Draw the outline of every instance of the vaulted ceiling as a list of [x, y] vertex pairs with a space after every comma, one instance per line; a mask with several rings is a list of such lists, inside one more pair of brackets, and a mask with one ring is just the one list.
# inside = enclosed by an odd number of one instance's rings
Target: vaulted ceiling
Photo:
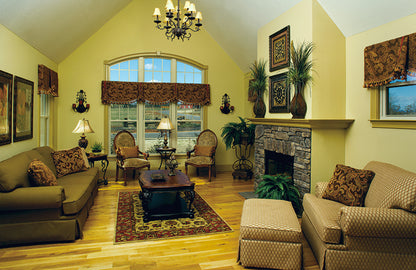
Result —
[[[85, 41], [111, 18], [133, 0], [0, 0], [0, 23], [58, 64]], [[196, 7], [203, 13], [205, 29], [235, 61], [243, 71], [247, 71], [249, 64], [256, 59], [257, 30], [301, 1], [295, 0], [195, 0]], [[334, 0], [317, 0], [346, 37], [359, 33], [397, 19], [416, 13], [416, 0], [350, 0], [346, 1]], [[163, 7], [165, 1], [153, 0], [156, 7]], [[135, 0], [139, 1], [150, 1], [148, 0]]]

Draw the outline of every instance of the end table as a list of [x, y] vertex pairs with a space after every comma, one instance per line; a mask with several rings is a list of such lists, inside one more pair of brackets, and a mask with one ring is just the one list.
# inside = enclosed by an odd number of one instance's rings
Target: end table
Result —
[[100, 185], [103, 181], [104, 185], [107, 185], [108, 183], [106, 176], [106, 172], [109, 164], [109, 162], [107, 158], [107, 154], [101, 154], [87, 153], [87, 157], [90, 165], [91, 167], [95, 167], [94, 166], [95, 161], [101, 161], [101, 170], [103, 173], [103, 180], [98, 182]]
[[166, 160], [170, 159], [171, 155], [176, 152], [176, 148], [172, 148], [168, 147], [166, 148], [162, 147], [160, 148], [156, 148], [156, 151], [160, 154], [161, 158], [160, 166], [159, 167], [159, 171], [161, 168], [163, 163], [165, 163], [165, 170], [167, 169]]

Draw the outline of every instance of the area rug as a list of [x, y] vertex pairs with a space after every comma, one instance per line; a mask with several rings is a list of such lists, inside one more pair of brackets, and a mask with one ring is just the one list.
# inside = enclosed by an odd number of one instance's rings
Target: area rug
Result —
[[156, 220], [145, 223], [143, 221], [143, 211], [138, 191], [132, 192], [119, 192], [115, 237], [115, 244], [126, 243], [133, 241], [142, 241], [168, 239], [173, 238], [182, 237], [199, 236], [208, 234], [232, 232], [232, 228], [215, 212], [201, 196], [195, 192], [195, 198], [192, 206], [195, 212], [195, 218], [182, 218], [162, 220]]

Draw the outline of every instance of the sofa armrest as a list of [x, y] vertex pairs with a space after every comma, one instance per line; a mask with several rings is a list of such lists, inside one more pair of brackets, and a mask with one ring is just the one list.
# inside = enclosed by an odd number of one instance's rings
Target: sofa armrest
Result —
[[327, 187], [327, 186], [329, 182], [318, 182], [317, 184], [316, 182], [315, 191], [315, 196], [318, 198], [322, 198], [322, 196]]
[[39, 187], [30, 187], [18, 188], [11, 192], [5, 193], [0, 193], [0, 211], [28, 210], [33, 209], [37, 209], [60, 208], [62, 205], [62, 203], [65, 198], [64, 190], [62, 186], [43, 186]]
[[413, 213], [400, 209], [374, 208], [364, 207], [342, 207], [340, 211], [340, 221], [341, 229], [345, 235], [355, 237], [394, 238], [416, 238], [416, 213]]

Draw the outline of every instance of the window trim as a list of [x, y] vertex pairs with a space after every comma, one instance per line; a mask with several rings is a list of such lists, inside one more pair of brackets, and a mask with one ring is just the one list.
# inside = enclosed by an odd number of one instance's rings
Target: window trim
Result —
[[[139, 63], [139, 68], [142, 63], [144, 66], [144, 58], [160, 58], [171, 59], [174, 63], [175, 69], [171, 71], [171, 79], [176, 81], [176, 61], [180, 61], [193, 66], [201, 70], [202, 70], [202, 83], [207, 85], [208, 81], [208, 66], [201, 64], [196, 61], [189, 58], [178, 55], [156, 51], [158, 52], [148, 52], [131, 54], [114, 58], [109, 60], [104, 60], [104, 80], [108, 80], [110, 76], [110, 66], [122, 62], [134, 59], [138, 59]], [[110, 115], [109, 104], [104, 107], [104, 132], [105, 136], [104, 143], [104, 149], [107, 149], [106, 153], [111, 157], [113, 157], [109, 148], [111, 144], [110, 140], [111, 140], [109, 133], [109, 123]], [[207, 109], [202, 109], [202, 130], [205, 130], [207, 127], [207, 120], [208, 118]], [[138, 106], [138, 118], [140, 114], [144, 116], [144, 106]], [[138, 79], [139, 83], [144, 81], [144, 72], [139, 72]], [[143, 142], [137, 142], [144, 145], [144, 139], [145, 138], [140, 138]], [[181, 154], [177, 153], [176, 156], [184, 156], [187, 154]], [[170, 104], [170, 106], [174, 106], [176, 111], [176, 104]], [[174, 133], [175, 139], [176, 141], [176, 133]], [[170, 110], [170, 111], [172, 115], [172, 110]], [[139, 118], [136, 119], [139, 121]]]

